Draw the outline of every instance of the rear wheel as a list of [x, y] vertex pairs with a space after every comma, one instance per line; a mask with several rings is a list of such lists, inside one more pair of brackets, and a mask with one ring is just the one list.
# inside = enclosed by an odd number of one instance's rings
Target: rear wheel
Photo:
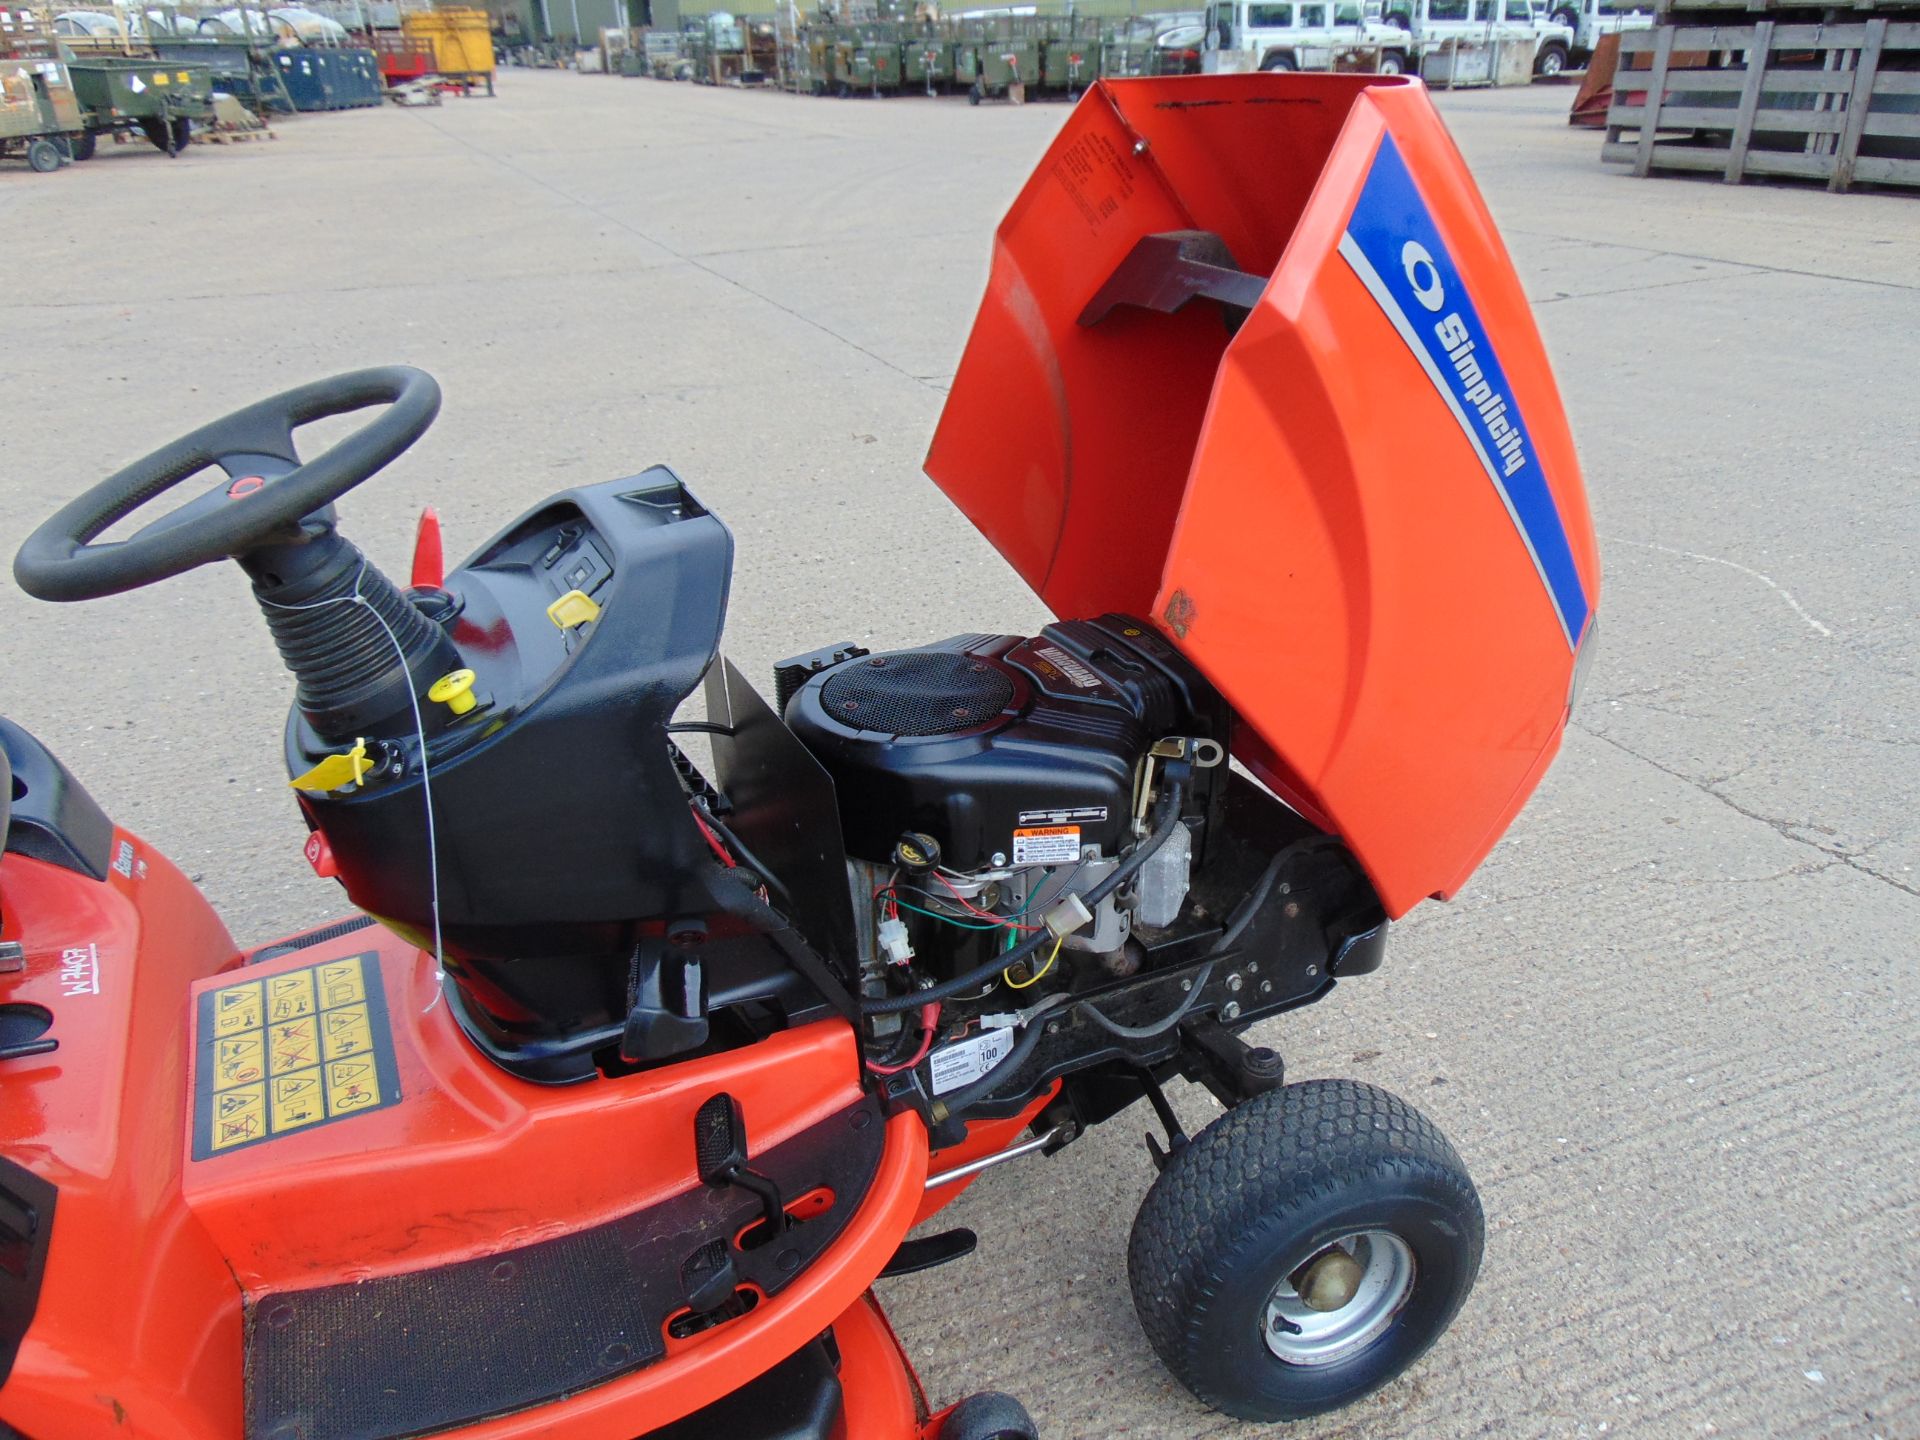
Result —
[[57, 170], [64, 162], [59, 149], [48, 139], [41, 138], [30, 141], [25, 152], [27, 162], [31, 169], [38, 173], [50, 173]]
[[968, 94], [969, 104], [978, 106], [981, 102], [984, 94], [981, 84], [977, 82], [970, 87]]
[[1471, 1180], [1452, 1146], [1428, 1120], [1389, 1092], [1353, 1081], [1313, 1081], [1268, 1092], [1227, 1112], [1171, 1157], [1135, 1219], [1129, 1251], [1129, 1277], [1143, 1330], [1171, 1372], [1208, 1405], [1245, 1420], [1295, 1420], [1341, 1407], [1387, 1383], [1414, 1362], [1444, 1332], [1472, 1288], [1482, 1254], [1484, 1220]]
[[169, 156], [176, 156], [189, 145], [191, 138], [191, 120], [185, 117], [179, 117], [171, 120]]
[[73, 159], [77, 161], [86, 161], [94, 156], [96, 148], [96, 135], [90, 131], [83, 131], [74, 136], [71, 143]]
[[1264, 58], [1261, 67], [1262, 71], [1269, 72], [1291, 72], [1296, 68], [1291, 57], [1281, 54], [1273, 54]]

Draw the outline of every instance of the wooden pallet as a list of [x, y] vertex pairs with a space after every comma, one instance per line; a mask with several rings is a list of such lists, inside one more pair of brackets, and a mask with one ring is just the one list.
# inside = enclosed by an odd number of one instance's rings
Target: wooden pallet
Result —
[[[1715, 173], [1731, 184], [1752, 176], [1817, 179], [1838, 193], [1857, 183], [1920, 187], [1920, 68], [1920, 11], [1913, 20], [1881, 14], [1859, 21], [1800, 23], [1763, 19], [1724, 24], [1659, 23], [1651, 30], [1623, 34], [1602, 160], [1631, 165], [1637, 176], [1661, 170]], [[1700, 51], [1712, 58], [1707, 68], [1676, 68], [1675, 56]], [[1719, 0], [1686, 0], [1690, 18]]]

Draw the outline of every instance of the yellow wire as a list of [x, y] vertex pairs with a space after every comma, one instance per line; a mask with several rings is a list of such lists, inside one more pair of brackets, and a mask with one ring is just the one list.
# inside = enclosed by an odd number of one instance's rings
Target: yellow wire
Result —
[[1003, 970], [1003, 979], [1010, 988], [1019, 989], [1028, 988], [1035, 984], [1049, 972], [1056, 960], [1064, 940], [1064, 935], [1056, 937], [1056, 942], [1044, 965], [1025, 982], [1013, 980], [1011, 969]]

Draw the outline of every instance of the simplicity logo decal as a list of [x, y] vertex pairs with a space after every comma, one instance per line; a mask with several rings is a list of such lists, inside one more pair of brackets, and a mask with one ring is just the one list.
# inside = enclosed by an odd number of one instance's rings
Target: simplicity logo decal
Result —
[[1390, 135], [1384, 137], [1338, 250], [1409, 347], [1456, 418], [1502, 500], [1539, 573], [1570, 646], [1577, 647], [1589, 616], [1589, 605], [1556, 504], [1497, 355], [1457, 269]]

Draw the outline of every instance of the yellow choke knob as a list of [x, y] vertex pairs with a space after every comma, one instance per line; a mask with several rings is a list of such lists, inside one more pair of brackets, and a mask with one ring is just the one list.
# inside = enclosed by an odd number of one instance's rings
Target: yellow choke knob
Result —
[[549, 606], [546, 613], [552, 622], [563, 631], [597, 620], [601, 612], [601, 606], [584, 592], [576, 589], [563, 595]]
[[472, 711], [478, 702], [474, 692], [476, 673], [470, 668], [462, 668], [445, 675], [432, 684], [427, 693], [429, 701], [445, 704], [456, 717]]
[[358, 784], [374, 762], [368, 758], [365, 739], [360, 738], [349, 752], [326, 756], [306, 773], [288, 782], [292, 788], [311, 793], [328, 793], [351, 784]]

